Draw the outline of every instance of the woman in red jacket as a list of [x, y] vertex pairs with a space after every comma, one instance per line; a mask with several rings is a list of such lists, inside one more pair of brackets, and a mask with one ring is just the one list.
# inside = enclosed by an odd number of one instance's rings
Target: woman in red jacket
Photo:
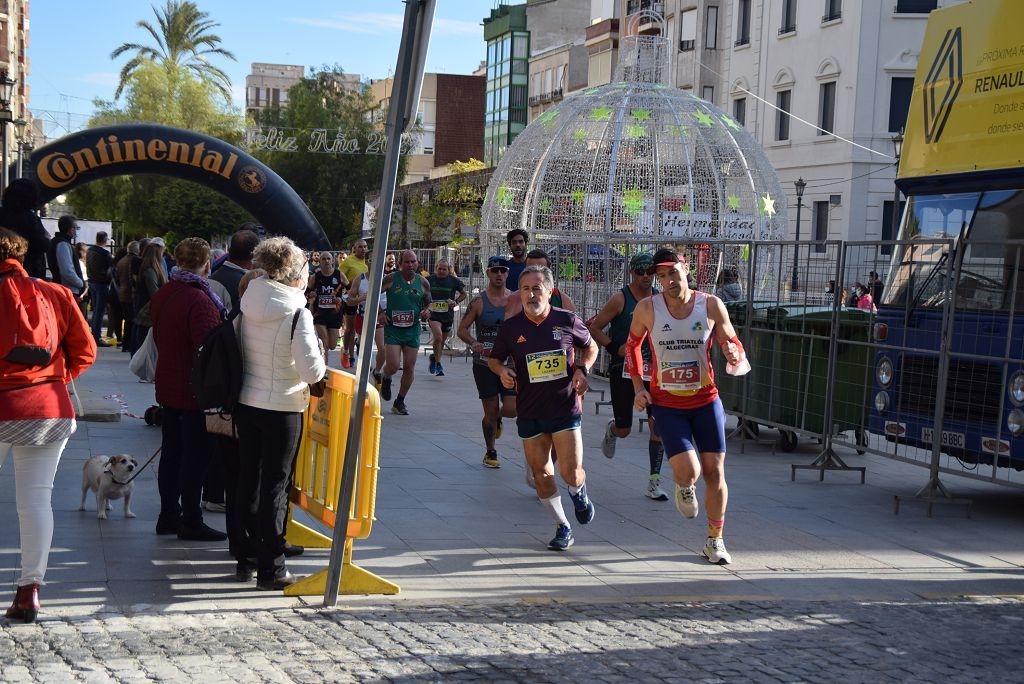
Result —
[[[74, 412], [66, 384], [86, 370], [95, 361], [96, 345], [73, 294], [63, 286], [41, 280], [33, 280], [32, 284], [43, 296], [53, 314], [55, 344], [48, 364], [33, 366], [0, 359], [0, 466], [5, 461], [8, 453], [13, 453], [22, 558], [21, 573], [14, 602], [6, 614], [8, 618], [32, 622], [39, 611], [39, 587], [43, 583], [53, 532], [51, 497], [55, 473], [64, 447], [76, 427]], [[28, 241], [9, 230], [0, 227], [0, 278], [28, 278], [22, 264], [28, 249]]]
[[168, 282], [153, 295], [149, 303], [154, 339], [158, 352], [155, 380], [156, 401], [162, 406], [162, 448], [158, 471], [158, 485], [162, 507], [156, 526], [156, 534], [176, 534], [182, 540], [219, 541], [226, 539], [226, 534], [204, 524], [201, 506], [201, 493], [207, 455], [207, 438], [204, 412], [197, 406], [189, 381], [193, 358], [206, 334], [220, 322], [226, 313], [224, 305], [211, 290], [207, 278], [210, 266], [210, 246], [202, 238], [186, 238], [177, 244], [174, 253], [176, 267]]

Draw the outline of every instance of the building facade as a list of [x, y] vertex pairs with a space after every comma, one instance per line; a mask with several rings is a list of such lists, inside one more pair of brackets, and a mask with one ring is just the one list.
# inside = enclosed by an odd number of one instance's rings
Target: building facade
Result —
[[484, 38], [486, 42], [486, 70], [484, 138], [484, 162], [490, 166], [496, 165], [501, 156], [518, 133], [526, 127], [528, 120], [528, 82], [530, 47], [530, 34], [527, 26], [526, 5], [508, 5], [502, 4], [491, 11], [489, 17], [484, 18]]
[[272, 106], [286, 106], [288, 99], [288, 90], [301, 81], [305, 74], [304, 66], [294, 65], [263, 63], [251, 63], [251, 73], [246, 76], [245, 83], [246, 103], [245, 107], [247, 116], [254, 117], [262, 110]]
[[0, 102], [0, 117], [3, 121], [3, 158], [7, 163], [15, 165], [14, 175], [18, 175], [21, 160], [31, 151], [32, 147], [43, 143], [45, 139], [37, 139], [35, 135], [36, 128], [28, 108], [30, 96], [27, 78], [29, 71], [29, 59], [27, 53], [29, 45], [29, 0], [0, 0], [0, 72], [6, 75], [8, 82], [12, 81], [9, 101]]

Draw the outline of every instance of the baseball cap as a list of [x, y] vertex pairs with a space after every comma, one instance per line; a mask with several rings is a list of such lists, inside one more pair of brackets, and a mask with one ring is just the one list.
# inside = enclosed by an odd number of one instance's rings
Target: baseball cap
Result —
[[149, 244], [155, 244], [162, 247], [165, 247], [165, 243], [162, 237], [155, 237], [151, 239]]
[[499, 267], [508, 268], [509, 266], [507, 259], [499, 256], [493, 256], [488, 259], [487, 265], [487, 269], [494, 267]]
[[654, 254], [652, 259], [653, 263], [648, 267], [647, 272], [652, 275], [659, 266], [671, 266], [677, 263], [686, 263], [685, 258], [673, 249], [665, 248], [660, 248]]
[[654, 263], [652, 255], [648, 252], [642, 252], [633, 256], [630, 261], [630, 269], [639, 272], [645, 272], [652, 267]]

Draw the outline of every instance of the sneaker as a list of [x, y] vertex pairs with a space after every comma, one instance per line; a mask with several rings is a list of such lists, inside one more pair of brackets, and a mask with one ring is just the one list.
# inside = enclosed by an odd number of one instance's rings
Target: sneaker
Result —
[[287, 571], [268, 579], [260, 579], [257, 575], [257, 589], [268, 591], [282, 590], [298, 581], [298, 577]]
[[106, 348], [111, 347], [111, 344], [102, 338], [95, 339], [96, 346], [102, 348]]
[[343, 369], [349, 369], [351, 366], [351, 361], [349, 355], [346, 353], [341, 353], [341, 365]]
[[684, 488], [676, 484], [675, 489], [675, 499], [676, 507], [683, 516], [690, 519], [694, 518], [698, 515], [699, 507], [697, 500], [695, 484]]
[[702, 553], [707, 560], [711, 563], [719, 565], [727, 565], [731, 563], [731, 557], [725, 546], [723, 538], [716, 538], [708, 537], [705, 545], [703, 548]]
[[615, 423], [614, 418], [607, 423], [603, 440], [601, 446], [602, 452], [605, 457], [609, 459], [613, 458], [615, 454], [617, 438], [613, 431]]
[[500, 468], [500, 465], [497, 452], [492, 450], [486, 452], [483, 461], [483, 465], [486, 467], [495, 469]]
[[581, 487], [579, 492], [574, 495], [570, 493], [570, 497], [573, 502], [575, 515], [578, 521], [582, 524], [589, 524], [595, 518], [595, 508], [587, 493], [585, 482]]
[[437, 366], [435, 355], [432, 352], [429, 356], [430, 361], [429, 362], [429, 373], [434, 376]]
[[557, 528], [555, 537], [549, 542], [548, 547], [551, 550], [564, 551], [573, 545], [574, 539], [571, 528], [565, 524], [559, 524]]
[[503, 431], [503, 426], [501, 418], [499, 418], [496, 426], [495, 433], [495, 439], [500, 439]]
[[381, 398], [385, 401], [391, 400], [392, 392], [392, 379], [388, 377], [382, 377], [379, 390]]
[[376, 389], [380, 392], [382, 381], [382, 375], [376, 371], [371, 371], [372, 376], [374, 385]]
[[660, 478], [649, 479], [645, 494], [649, 498], [659, 501], [667, 501], [668, 497], [661, 487], [660, 484]]
[[399, 415], [408, 415], [408, 411], [404, 403], [396, 401], [392, 405], [392, 413]]
[[305, 547], [285, 542], [282, 546], [282, 553], [287, 558], [297, 557], [303, 554], [305, 550]]
[[226, 513], [226, 504], [222, 502], [221, 503], [205, 501], [202, 504], [203, 509], [209, 512], [222, 513]]
[[434, 374], [439, 377], [440, 377], [444, 376], [444, 372], [442, 364], [438, 361], [435, 366], [435, 372]]

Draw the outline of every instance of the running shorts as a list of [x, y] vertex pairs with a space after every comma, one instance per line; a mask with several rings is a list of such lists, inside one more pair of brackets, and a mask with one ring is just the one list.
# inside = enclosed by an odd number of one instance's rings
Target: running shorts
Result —
[[487, 399], [499, 396], [514, 396], [516, 392], [512, 389], [507, 389], [501, 384], [500, 377], [492, 372], [488, 367], [474, 362], [472, 366], [475, 383], [478, 390], [478, 395], [480, 399]]
[[[616, 366], [609, 369], [609, 378], [613, 415], [616, 428], [631, 429], [632, 425], [635, 394], [631, 379], [622, 377], [622, 366]], [[649, 382], [644, 382], [644, 386], [649, 389]], [[648, 410], [648, 416], [650, 416], [650, 410]]]
[[454, 320], [454, 316], [451, 314], [441, 314], [431, 313], [430, 322], [440, 322], [442, 331], [446, 336], [452, 329]]
[[384, 340], [386, 345], [399, 345], [414, 348], [419, 348], [420, 344], [420, 325], [417, 323], [412, 326], [401, 328], [389, 325], [384, 325]]
[[329, 329], [340, 329], [342, 326], [342, 315], [340, 312], [329, 311], [322, 313], [314, 313], [314, 325], [323, 326]]
[[648, 414], [656, 421], [658, 434], [664, 445], [666, 455], [670, 457], [689, 451], [700, 453], [726, 453], [725, 434], [725, 413], [720, 399], [716, 398], [713, 402], [697, 409], [682, 409], [651, 405]]
[[539, 419], [517, 418], [517, 428], [520, 438], [524, 440], [533, 439], [545, 434], [552, 434], [566, 431], [579, 430], [581, 426], [581, 415], [559, 418]]

